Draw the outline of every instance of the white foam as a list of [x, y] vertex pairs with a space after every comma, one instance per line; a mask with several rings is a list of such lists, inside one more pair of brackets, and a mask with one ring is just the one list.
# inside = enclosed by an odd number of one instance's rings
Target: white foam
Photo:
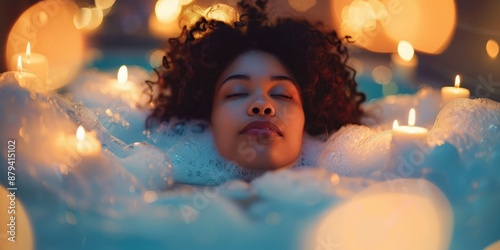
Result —
[[440, 100], [441, 102], [440, 92], [429, 87], [422, 87], [416, 94], [412, 95], [408, 94], [404, 95], [394, 95], [379, 99], [373, 100], [367, 103], [363, 104], [363, 108], [367, 114], [367, 116], [363, 118], [363, 124], [378, 130], [385, 130], [392, 129], [393, 120], [398, 120], [399, 124], [407, 124], [409, 111], [413, 107], [416, 111], [416, 125], [428, 128], [432, 126], [436, 117], [439, 112]]

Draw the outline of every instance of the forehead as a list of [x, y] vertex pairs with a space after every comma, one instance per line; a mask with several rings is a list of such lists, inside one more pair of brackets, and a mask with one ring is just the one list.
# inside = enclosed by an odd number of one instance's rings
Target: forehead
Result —
[[244, 53], [238, 56], [224, 71], [221, 77], [222, 78], [226, 77], [233, 74], [240, 74], [247, 75], [251, 77], [267, 76], [274, 75], [283, 75], [291, 77], [292, 76], [288, 69], [283, 65], [277, 57], [271, 54], [261, 51], [252, 50]]

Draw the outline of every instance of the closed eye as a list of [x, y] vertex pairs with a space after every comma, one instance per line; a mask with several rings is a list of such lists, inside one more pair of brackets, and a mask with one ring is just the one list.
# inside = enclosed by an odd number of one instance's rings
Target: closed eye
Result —
[[247, 96], [249, 94], [245, 93], [236, 93], [227, 95], [226, 94], [226, 98], [230, 98], [243, 96]]
[[281, 94], [275, 94], [271, 95], [271, 96], [283, 98], [288, 99], [292, 99], [292, 96]]

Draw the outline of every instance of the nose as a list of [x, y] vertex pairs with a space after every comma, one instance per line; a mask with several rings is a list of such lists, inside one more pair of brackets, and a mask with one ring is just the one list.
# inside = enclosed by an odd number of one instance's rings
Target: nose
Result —
[[248, 108], [247, 113], [249, 116], [258, 115], [263, 116], [267, 115], [269, 116], [273, 116], [275, 115], [275, 111], [274, 107], [270, 104], [270, 102], [265, 100], [259, 99], [260, 100], [256, 100], [250, 104]]

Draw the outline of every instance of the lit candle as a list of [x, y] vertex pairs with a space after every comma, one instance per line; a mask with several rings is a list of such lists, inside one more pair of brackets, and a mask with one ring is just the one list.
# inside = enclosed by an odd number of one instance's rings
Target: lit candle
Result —
[[33, 74], [29, 72], [26, 72], [23, 68], [21, 55], [18, 55], [17, 67], [17, 71], [15, 75], [15, 77], [18, 81], [19, 85], [24, 88], [37, 91], [38, 90], [40, 90], [42, 84], [41, 83], [39, 79]]
[[442, 106], [444, 106], [452, 100], [454, 99], [461, 98], [468, 98], [471, 92], [467, 89], [463, 88], [460, 87], [460, 77], [458, 74], [455, 79], [455, 86], [453, 87], [443, 87], [441, 90]]
[[76, 133], [76, 142], [75, 144], [76, 150], [80, 155], [85, 156], [97, 155], [100, 153], [101, 149], [101, 143], [96, 137], [95, 133], [86, 133], [84, 128], [81, 126], [79, 126]]
[[31, 52], [31, 47], [30, 42], [28, 42], [25, 53], [18, 53], [14, 55], [13, 59], [14, 65], [19, 65], [19, 57], [20, 59], [25, 71], [31, 73], [37, 76], [42, 83], [46, 83], [48, 76], [48, 62], [45, 56], [41, 54]]
[[114, 81], [113, 84], [113, 88], [120, 90], [127, 91], [131, 89], [133, 85], [129, 80], [128, 82], [128, 70], [126, 66], [124, 65], [122, 65], [119, 69], [117, 75], [117, 81]]
[[392, 139], [392, 143], [396, 144], [399, 146], [404, 146], [412, 143], [416, 141], [423, 141], [427, 137], [428, 131], [426, 128], [415, 126], [416, 117], [414, 108], [412, 108], [409, 113], [408, 126], [399, 126], [397, 120], [394, 121], [393, 126]]
[[133, 82], [128, 80], [129, 76], [128, 74], [128, 70], [127, 66], [123, 65], [119, 68], [117, 75], [117, 79], [111, 82], [111, 92], [119, 95], [126, 100], [129, 101], [132, 106], [137, 103], [141, 93], [138, 86]]
[[394, 65], [394, 74], [397, 78], [399, 77], [405, 80], [414, 79], [415, 69], [418, 63], [418, 59], [415, 55], [413, 46], [409, 42], [405, 41], [400, 41], [398, 44], [398, 52], [391, 54], [391, 60]]
[[415, 172], [415, 163], [420, 163], [424, 160], [422, 155], [417, 153], [426, 146], [424, 144], [427, 137], [428, 131], [426, 128], [415, 126], [415, 122], [416, 118], [414, 109], [412, 108], [409, 113], [408, 126], [399, 126], [396, 120], [393, 124], [391, 147], [391, 156], [386, 169], [387, 170], [393, 173], [397, 173], [398, 176], [407, 178], [412, 176]]

